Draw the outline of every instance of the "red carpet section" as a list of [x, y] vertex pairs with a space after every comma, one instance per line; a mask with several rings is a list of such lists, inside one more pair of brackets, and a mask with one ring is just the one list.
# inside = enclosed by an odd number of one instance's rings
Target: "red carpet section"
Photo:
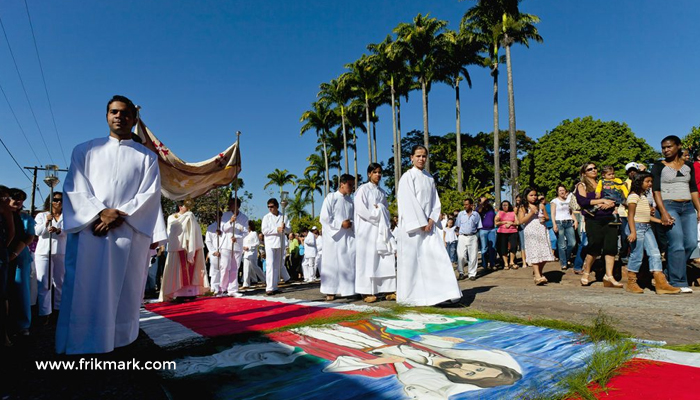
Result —
[[225, 298], [201, 298], [188, 302], [178, 304], [167, 302], [147, 304], [146, 309], [181, 324], [203, 336], [208, 337], [220, 336], [275, 329], [306, 321], [310, 319], [354, 314], [355, 311], [300, 305], [271, 301], [223, 297]]
[[608, 385], [610, 390], [606, 393], [601, 391], [597, 397], [602, 400], [629, 400], [636, 399], [655, 400], [666, 399], [681, 400], [700, 399], [700, 389], [697, 385], [700, 380], [700, 368], [662, 362], [637, 359], [632, 359], [623, 367], [622, 374], [612, 379]]

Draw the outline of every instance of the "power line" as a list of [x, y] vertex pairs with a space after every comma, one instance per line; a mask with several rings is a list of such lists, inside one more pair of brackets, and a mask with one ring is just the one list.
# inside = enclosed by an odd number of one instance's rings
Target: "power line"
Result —
[[39, 158], [27, 136], [19, 121], [18, 117], [17, 117], [1, 84], [0, 85], [0, 90], [2, 93], [14, 118], [29, 147], [34, 155], [36, 159], [38, 164], [41, 164]]
[[0, 138], [0, 142], [8, 153], [17, 166], [21, 171], [24, 176], [32, 183], [33, 183], [32, 179], [26, 174], [24, 170], [21, 166], [17, 161], [14, 156], [7, 147], [2, 139], [3, 138]]
[[43, 134], [40, 127], [35, 113], [28, 95], [27, 91], [17, 64], [16, 59], [13, 52], [1, 17], [0, 18], [0, 27], [1, 27], [8, 46], [9, 51], [15, 67], [17, 73], [24, 93], [32, 115], [43, 143], [46, 148], [47, 152], [52, 163], [56, 164], [55, 163], [51, 155], [51, 152], [46, 142]]
[[36, 54], [38, 61], [45, 92], [47, 99], [52, 120], [58, 141], [62, 156], [66, 165], [68, 164], [63, 147], [61, 141], [57, 126], [48, 91], [43, 68], [41, 60], [39, 53], [36, 39], [31, 18], [28, 6], [27, 0], [24, 0], [26, 10], [30, 28], [34, 44]]

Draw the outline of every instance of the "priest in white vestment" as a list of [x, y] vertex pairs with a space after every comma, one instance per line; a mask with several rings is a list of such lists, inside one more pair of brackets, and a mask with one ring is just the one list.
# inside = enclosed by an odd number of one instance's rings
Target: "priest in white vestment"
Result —
[[354, 204], [355, 216], [354, 221], [355, 229], [356, 267], [355, 290], [364, 296], [365, 302], [376, 302], [378, 293], [386, 293], [388, 299], [395, 299], [396, 283], [395, 257], [393, 247], [394, 243], [390, 228], [390, 218], [386, 192], [378, 186], [382, 175], [382, 166], [377, 163], [371, 163], [368, 168], [368, 182], [360, 186], [354, 195]]
[[324, 255], [322, 260], [320, 292], [326, 295], [326, 301], [333, 301], [336, 295], [344, 296], [351, 296], [357, 293], [355, 289], [355, 236], [353, 224], [354, 213], [353, 199], [349, 196], [353, 193], [355, 186], [354, 176], [347, 174], [343, 174], [340, 179], [340, 185], [338, 191], [330, 194], [325, 198], [321, 209], [320, 220], [324, 231], [323, 240]]
[[109, 137], [95, 139], [76, 146], [71, 157], [71, 163], [64, 185], [64, 230], [68, 233], [66, 250], [64, 282], [59, 319], [56, 332], [56, 351], [60, 354], [106, 353], [131, 343], [137, 338], [139, 327], [139, 312], [146, 277], [144, 261], [147, 257], [160, 209], [161, 189], [157, 155], [133, 140], [131, 130], [136, 122], [136, 108], [130, 100], [122, 96], [114, 96], [107, 105], [107, 120], [110, 130]]
[[215, 221], [207, 227], [207, 231], [205, 237], [205, 243], [209, 251], [208, 255], [210, 264], [209, 270], [210, 284], [212, 292], [218, 296], [223, 295], [224, 289], [221, 284], [223, 273], [228, 267], [231, 259], [231, 248], [232, 238], [231, 234], [223, 232], [223, 227], [225, 222], [222, 218], [221, 212], [219, 212], [219, 222]]
[[243, 240], [242, 244], [243, 252], [243, 283], [242, 288], [249, 288], [253, 283], [264, 282], [265, 280], [265, 276], [260, 268], [257, 264], [258, 258], [258, 249], [260, 245], [260, 240], [256, 231], [254, 222], [249, 220], [248, 223], [248, 233]]
[[231, 241], [227, 244], [228, 248], [232, 250], [230, 261], [222, 275], [221, 286], [223, 291], [226, 291], [228, 296], [236, 297], [240, 297], [238, 278], [238, 270], [241, 263], [243, 250], [242, 245], [243, 238], [248, 234], [248, 217], [240, 211], [241, 202], [240, 198], [231, 198], [229, 201], [229, 210], [223, 214], [222, 219], [225, 222], [223, 226], [223, 231], [231, 236]]
[[397, 302], [407, 305], [418, 306], [431, 306], [448, 300], [457, 301], [462, 295], [450, 259], [445, 249], [443, 239], [436, 234], [435, 223], [440, 216], [441, 205], [433, 178], [423, 169], [428, 156], [426, 148], [417, 144], [412, 150], [411, 160], [414, 166], [401, 177], [397, 196], [399, 213], [397, 267]]
[[266, 295], [270, 296], [279, 293], [278, 285], [280, 277], [280, 270], [284, 267], [283, 263], [285, 254], [285, 235], [291, 231], [289, 220], [283, 216], [279, 211], [279, 202], [274, 198], [270, 198], [267, 203], [269, 213], [264, 216], [262, 220], [261, 231], [264, 236], [265, 253], [266, 261]]
[[179, 206], [179, 212], [168, 217], [167, 229], [168, 237], [168, 253], [164, 270], [159, 300], [163, 301], [181, 297], [193, 297], [205, 294], [209, 287], [204, 260], [202, 235], [200, 225], [191, 210], [193, 204], [193, 200], [184, 200]]

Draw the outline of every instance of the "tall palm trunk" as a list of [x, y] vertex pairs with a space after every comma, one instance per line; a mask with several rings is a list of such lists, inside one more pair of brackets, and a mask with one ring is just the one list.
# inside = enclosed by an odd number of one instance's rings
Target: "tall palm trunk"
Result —
[[368, 163], [372, 163], [372, 153], [371, 132], [370, 113], [368, 96], [365, 93], [365, 103], [366, 125], [367, 130], [368, 152]]
[[[373, 140], [373, 157], [372, 162], [377, 162], [377, 151], [376, 132], [376, 123], [374, 122], [372, 122]], [[373, 113], [373, 115], [375, 115], [376, 116], [377, 115]]]
[[395, 181], [394, 194], [395, 196], [397, 193], [397, 189], [398, 183], [400, 176], [400, 152], [399, 147], [400, 141], [397, 140], [397, 131], [396, 108], [395, 92], [394, 83], [394, 79], [392, 74], [390, 82], [391, 96], [392, 129], [393, 133], [394, 170], [394, 177]]
[[356, 184], [358, 181], [358, 174], [357, 155], [356, 134], [356, 129], [357, 128], [353, 127], [353, 143], [354, 151], [353, 149], [354, 159], [354, 173]]
[[325, 177], [324, 188], [324, 199], [328, 194], [330, 190], [330, 180], [328, 162], [328, 156], [326, 143], [325, 139], [322, 139], [323, 149], [324, 154], [325, 170], [324, 179]]
[[345, 106], [341, 105], [341, 118], [343, 137], [344, 154], [345, 162], [345, 172], [347, 173], [349, 170], [348, 163], [349, 161], [348, 154], [347, 139], [345, 121], [344, 111], [344, 107]]
[[459, 79], [458, 75], [455, 80], [456, 108], [456, 144], [457, 166], [457, 188], [458, 192], [462, 192], [463, 190], [462, 180], [463, 176], [462, 167], [462, 161], [461, 138], [461, 115], [460, 100]]
[[314, 194], [312, 193], [310, 200], [311, 200], [312, 212], [312, 219], [315, 218], [315, 214], [314, 199]]
[[[429, 149], [428, 110], [428, 106], [427, 85], [424, 78], [421, 78], [422, 95], [423, 109], [423, 114], [424, 136], [424, 146]], [[430, 173], [430, 162], [428, 157], [425, 164], [425, 170]]]
[[515, 201], [515, 197], [519, 191], [518, 179], [519, 173], [518, 169], [517, 148], [516, 125], [515, 114], [513, 81], [511, 59], [511, 46], [507, 44], [506, 48], [507, 76], [508, 93], [509, 115], [510, 168], [511, 192], [512, 201]]
[[493, 80], [493, 91], [494, 93], [493, 98], [494, 132], [494, 180], [495, 204], [501, 204], [501, 190], [500, 167], [500, 158], [499, 135], [498, 99], [498, 65], [496, 64], [493, 68], [492, 72]]

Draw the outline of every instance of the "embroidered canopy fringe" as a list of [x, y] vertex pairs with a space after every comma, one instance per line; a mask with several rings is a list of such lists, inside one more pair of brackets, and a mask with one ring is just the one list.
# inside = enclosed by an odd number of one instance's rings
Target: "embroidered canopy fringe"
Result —
[[215, 188], [231, 184], [241, 171], [241, 160], [238, 143], [234, 143], [228, 149], [205, 161], [194, 163], [186, 163], [178, 157], [158, 139], [139, 117], [134, 134], [138, 136], [144, 145], [158, 155], [162, 189], [162, 195], [174, 201], [198, 197]]

